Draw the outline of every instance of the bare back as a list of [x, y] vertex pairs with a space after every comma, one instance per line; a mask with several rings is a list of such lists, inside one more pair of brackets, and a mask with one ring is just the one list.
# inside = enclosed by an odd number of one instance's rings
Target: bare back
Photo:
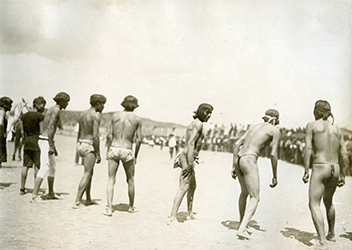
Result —
[[247, 132], [243, 135], [241, 139], [239, 139], [243, 141], [242, 147], [239, 152], [239, 156], [249, 154], [259, 156], [261, 150], [268, 144], [273, 140], [272, 154], [276, 154], [277, 150], [277, 144], [280, 134], [279, 130], [271, 124], [267, 123], [259, 123], [251, 126]]
[[93, 109], [95, 108], [91, 108], [81, 113], [79, 123], [79, 133], [78, 138], [81, 139], [89, 140], [93, 141], [94, 137], [98, 136], [99, 129], [101, 118], [100, 114]]
[[[193, 142], [191, 143], [194, 144], [193, 150], [196, 150], [203, 138], [203, 124], [198, 120], [196, 119], [191, 122], [191, 123], [187, 128], [186, 132], [185, 141], [187, 145], [189, 142]], [[186, 151], [190, 148], [185, 147], [185, 151]]]
[[341, 130], [337, 126], [332, 124], [326, 120], [318, 120], [312, 122], [307, 125], [307, 133], [308, 137], [306, 141], [307, 147], [311, 146], [313, 150], [314, 154], [314, 158], [313, 163], [339, 163], [339, 154], [342, 135]]
[[111, 121], [109, 128], [109, 134], [111, 137], [111, 146], [118, 147], [123, 147], [128, 149], [132, 149], [133, 140], [137, 131], [139, 137], [142, 134], [140, 133], [141, 127], [141, 120], [138, 116], [131, 112], [122, 111], [114, 114]]

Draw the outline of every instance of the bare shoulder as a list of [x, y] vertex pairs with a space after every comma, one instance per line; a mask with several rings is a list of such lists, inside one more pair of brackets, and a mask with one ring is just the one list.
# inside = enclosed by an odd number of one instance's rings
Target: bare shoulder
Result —
[[196, 129], [197, 131], [202, 130], [203, 126], [203, 123], [198, 120], [199, 119], [194, 119], [190, 124], [188, 127], [188, 129], [193, 130], [191, 129]]
[[50, 115], [51, 114], [55, 116], [57, 116], [60, 112], [60, 108], [56, 105], [52, 106], [48, 111]]

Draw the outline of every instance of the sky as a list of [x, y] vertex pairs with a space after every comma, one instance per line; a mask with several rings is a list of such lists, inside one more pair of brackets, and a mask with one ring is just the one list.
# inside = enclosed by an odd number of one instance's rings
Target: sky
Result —
[[320, 99], [329, 100], [337, 125], [352, 129], [352, 0], [260, 0], [242, 1], [158, 0], [54, 1], [0, 1], [0, 95], [10, 97], [16, 102], [22, 98], [31, 103], [36, 96], [45, 96], [48, 108], [54, 104], [53, 98], [59, 91], [65, 91], [72, 97], [67, 110], [84, 110], [89, 108], [89, 96], [97, 92], [108, 97], [104, 112], [122, 110], [120, 103], [127, 94], [138, 97], [140, 107], [134, 111], [140, 116], [159, 121], [189, 124], [199, 104], [205, 102], [213, 105], [214, 111], [209, 123], [228, 126], [232, 123], [249, 124], [260, 122], [265, 110], [275, 107], [280, 113], [281, 126], [289, 128], [303, 127], [313, 119], [314, 102]]

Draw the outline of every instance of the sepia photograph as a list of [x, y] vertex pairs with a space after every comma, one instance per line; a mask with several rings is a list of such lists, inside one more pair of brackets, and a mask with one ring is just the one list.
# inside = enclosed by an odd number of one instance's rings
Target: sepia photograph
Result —
[[344, 0], [97, 0], [0, 0], [0, 248], [8, 250], [100, 249], [167, 250], [216, 250], [245, 249], [251, 250], [352, 249], [352, 0]]

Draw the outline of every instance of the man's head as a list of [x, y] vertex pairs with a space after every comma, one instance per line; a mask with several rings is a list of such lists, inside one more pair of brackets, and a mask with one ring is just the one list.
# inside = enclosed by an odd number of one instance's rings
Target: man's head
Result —
[[69, 100], [70, 102], [70, 97], [67, 93], [63, 92], [60, 92], [53, 98], [56, 103], [60, 106], [60, 109], [65, 109], [67, 107]]
[[46, 100], [41, 96], [38, 97], [33, 100], [33, 109], [34, 107], [37, 111], [42, 113], [44, 111], [46, 103]]
[[265, 113], [265, 115], [261, 118], [265, 121], [263, 122], [267, 122], [273, 124], [274, 126], [279, 124], [279, 112], [277, 110], [273, 109], [268, 109]]
[[6, 112], [7, 111], [10, 111], [12, 107], [12, 103], [13, 103], [12, 99], [8, 97], [4, 97], [0, 98], [0, 107], [4, 108]]
[[201, 103], [196, 111], [194, 111], [194, 115], [193, 118], [196, 119], [198, 118], [201, 122], [207, 122], [211, 116], [213, 109], [213, 108], [210, 104], [204, 103]]
[[131, 95], [129, 95], [125, 97], [121, 104], [121, 106], [125, 108], [126, 111], [132, 111], [139, 106], [138, 103], [138, 99], [135, 97]]
[[324, 120], [328, 120], [326, 119], [330, 116], [334, 117], [333, 116], [331, 112], [331, 107], [329, 103], [325, 100], [317, 100], [314, 107], [314, 116], [316, 120], [318, 120], [322, 118]]
[[96, 111], [101, 113], [102, 112], [104, 108], [104, 104], [106, 103], [107, 99], [105, 96], [98, 94], [94, 94], [92, 95], [91, 95], [90, 99], [90, 103], [92, 107], [95, 107]]

